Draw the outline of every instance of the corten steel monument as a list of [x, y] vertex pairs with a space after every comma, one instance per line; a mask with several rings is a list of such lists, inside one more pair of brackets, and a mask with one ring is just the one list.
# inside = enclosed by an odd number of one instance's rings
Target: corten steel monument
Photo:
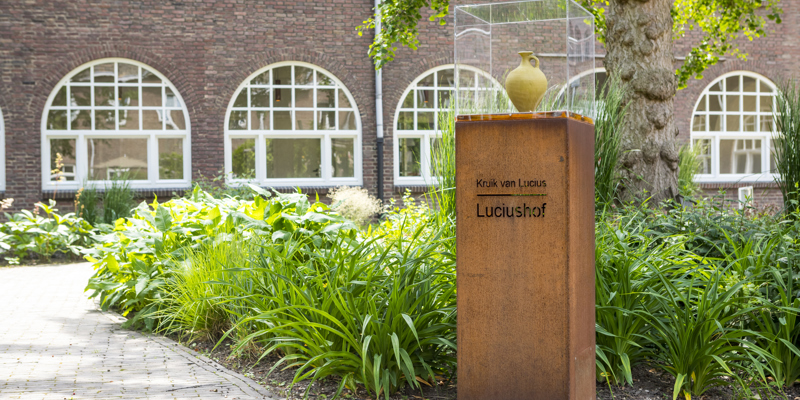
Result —
[[[594, 187], [594, 83], [594, 33], [592, 16], [572, 0], [535, 0], [456, 7], [455, 50], [457, 81], [456, 168], [458, 331], [458, 400], [595, 400]], [[507, 81], [509, 97], [519, 107], [537, 107], [534, 112], [486, 114], [487, 110], [509, 108], [502, 100], [500, 81], [531, 52], [547, 79], [544, 100], [537, 106], [529, 106], [518, 97], [526, 77]], [[484, 83], [463, 80], [459, 71], [476, 71]]]

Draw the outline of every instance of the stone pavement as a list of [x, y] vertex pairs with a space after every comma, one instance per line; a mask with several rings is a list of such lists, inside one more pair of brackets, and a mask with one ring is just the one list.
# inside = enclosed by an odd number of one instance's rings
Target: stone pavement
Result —
[[194, 354], [175, 342], [164, 338], [121, 329], [121, 317], [98, 311], [94, 303], [83, 290], [92, 272], [91, 265], [84, 263], [67, 265], [0, 268], [0, 399], [256, 399], [270, 399], [271, 394], [250, 379], [229, 370], [205, 357]]

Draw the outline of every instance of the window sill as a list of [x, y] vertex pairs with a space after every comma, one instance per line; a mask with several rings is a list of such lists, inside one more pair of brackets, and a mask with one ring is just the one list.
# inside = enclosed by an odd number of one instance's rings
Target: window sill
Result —
[[701, 189], [738, 189], [738, 188], [751, 186], [755, 189], [758, 188], [777, 189], [778, 185], [773, 181], [702, 181], [697, 183]]
[[[192, 190], [191, 188], [183, 187], [179, 188], [153, 188], [149, 189], [145, 188], [132, 188], [132, 190], [136, 199], [143, 199], [155, 196], [153, 195], [164, 198], [171, 198], [174, 194], [181, 195]], [[42, 190], [42, 199], [73, 200], [78, 190], [73, 188], [62, 188], [64, 189], [52, 190]], [[103, 193], [106, 189], [97, 188], [97, 193]]]

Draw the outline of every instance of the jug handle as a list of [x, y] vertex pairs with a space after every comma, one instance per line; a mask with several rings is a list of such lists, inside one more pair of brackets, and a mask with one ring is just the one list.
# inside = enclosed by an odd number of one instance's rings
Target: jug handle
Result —
[[534, 60], [535, 60], [535, 68], [539, 68], [540, 64], [539, 59], [535, 56], [531, 55], [530, 58]]

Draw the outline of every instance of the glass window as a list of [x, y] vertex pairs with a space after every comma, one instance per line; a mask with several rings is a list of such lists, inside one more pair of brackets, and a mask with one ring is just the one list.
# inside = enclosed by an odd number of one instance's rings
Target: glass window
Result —
[[695, 146], [703, 146], [701, 158], [701, 180], [744, 180], [773, 179], [768, 173], [771, 169], [768, 144], [772, 135], [773, 123], [772, 112], [776, 90], [773, 83], [761, 76], [747, 72], [735, 72], [724, 76], [710, 83], [702, 94], [692, 116], [691, 135]]
[[188, 113], [175, 87], [159, 73], [144, 64], [127, 60], [99, 60], [81, 67], [72, 72], [55, 88], [44, 112], [43, 142], [49, 149], [49, 175], [44, 180], [43, 189], [54, 189], [60, 185], [77, 188], [87, 181], [105, 181], [117, 178], [125, 178], [132, 181], [133, 188], [189, 186], [190, 175], [185, 161], [189, 156], [189, 124]]
[[268, 67], [254, 73], [234, 93], [226, 118], [226, 169], [229, 180], [249, 180], [265, 186], [276, 184], [290, 186], [306, 184], [361, 185], [360, 138], [360, 123], [358, 110], [348, 90], [331, 74], [311, 64], [292, 62]]
[[[451, 99], [455, 98], [455, 81], [459, 78], [461, 91], [460, 101], [468, 102], [472, 99], [481, 98], [480, 94], [494, 93], [500, 86], [483, 72], [472, 68], [460, 70], [457, 78], [453, 65], [439, 67], [425, 73], [417, 78], [407, 89], [400, 100], [394, 122], [395, 142], [395, 184], [426, 184], [430, 182], [430, 164], [433, 139], [440, 137], [439, 119], [442, 112], [451, 108]], [[492, 82], [488, 87], [486, 82]]]

